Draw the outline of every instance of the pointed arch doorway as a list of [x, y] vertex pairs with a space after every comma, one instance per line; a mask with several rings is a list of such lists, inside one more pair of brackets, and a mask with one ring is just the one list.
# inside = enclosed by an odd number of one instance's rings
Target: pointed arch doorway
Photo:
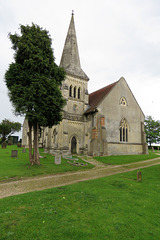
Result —
[[77, 152], [77, 141], [75, 136], [73, 136], [71, 142], [71, 152], [72, 154], [76, 154]]

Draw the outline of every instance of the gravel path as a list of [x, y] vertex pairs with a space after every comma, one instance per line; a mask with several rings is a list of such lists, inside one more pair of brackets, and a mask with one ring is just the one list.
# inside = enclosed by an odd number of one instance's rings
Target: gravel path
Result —
[[106, 165], [97, 161], [96, 160], [92, 158], [91, 158], [86, 159], [88, 160], [82, 159], [94, 165], [95, 166], [93, 169], [75, 172], [69, 172], [60, 174], [45, 176], [30, 178], [23, 180], [16, 181], [5, 183], [0, 183], [0, 198], [8, 197], [14, 195], [46, 189], [61, 186], [67, 185], [75, 183], [82, 181], [99, 178], [112, 175], [119, 173], [136, 170], [142, 168], [150, 167], [151, 166], [160, 164], [160, 158], [153, 159], [139, 162], [121, 165]]

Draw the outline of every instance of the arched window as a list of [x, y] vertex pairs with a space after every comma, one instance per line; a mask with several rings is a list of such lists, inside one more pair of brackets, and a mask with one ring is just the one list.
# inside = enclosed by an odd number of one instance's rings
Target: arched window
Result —
[[78, 91], [78, 99], [80, 99], [80, 97], [81, 91], [79, 86]]
[[120, 101], [120, 105], [125, 106], [127, 106], [127, 102], [125, 98], [126, 97], [121, 97]]
[[72, 84], [69, 88], [69, 97], [72, 97]]
[[56, 143], [56, 129], [54, 129], [53, 132], [53, 143]]
[[120, 135], [120, 142], [128, 142], [128, 131], [129, 133], [128, 128], [128, 123], [126, 119], [124, 118], [123, 118], [120, 123], [120, 129], [119, 127]]
[[74, 98], [76, 98], [76, 85], [74, 88]]

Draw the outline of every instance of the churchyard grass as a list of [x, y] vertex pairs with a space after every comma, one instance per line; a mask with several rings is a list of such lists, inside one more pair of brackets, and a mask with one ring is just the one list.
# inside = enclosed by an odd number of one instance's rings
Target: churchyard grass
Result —
[[[108, 156], [94, 157], [95, 160], [96, 158], [96, 160], [104, 163], [108, 165], [118, 165], [131, 163], [147, 160], [156, 158], [160, 157], [160, 155], [157, 155], [155, 150], [155, 153], [154, 153], [150, 151], [149, 150], [149, 154], [143, 155], [145, 154], [139, 155], [122, 155], [112, 156]], [[156, 152], [160, 154], [160, 152]]]
[[0, 199], [0, 235], [3, 240], [15, 240], [19, 239], [28, 240], [34, 239], [41, 240], [47, 239], [48, 240], [105, 240], [127, 240], [131, 239], [136, 240], [155, 240], [160, 239], [159, 223], [160, 215], [160, 194], [159, 190], [160, 186], [160, 166], [154, 166], [140, 170], [142, 173], [142, 182], [137, 182], [137, 171], [128, 172], [107, 177], [66, 186], [14, 196], [2, 199]]
[[[29, 162], [29, 158], [28, 149], [26, 149], [26, 153], [22, 153], [22, 148], [18, 148], [15, 144], [11, 146], [7, 146], [7, 148], [6, 149], [2, 149], [0, 145], [0, 181], [6, 181], [22, 179], [23, 178], [36, 176], [41, 175], [46, 175], [53, 174], [70, 171], [75, 171], [80, 170], [89, 169], [93, 167], [91, 164], [82, 167], [78, 166], [74, 166], [67, 163], [67, 159], [62, 158], [62, 164], [58, 165], [54, 165], [54, 156], [47, 154], [43, 153], [43, 149], [40, 149], [40, 154], [41, 156], [45, 156], [45, 158], [40, 159], [41, 166], [31, 166]], [[16, 158], [11, 157], [11, 151], [13, 150], [18, 150], [18, 157]], [[86, 162], [82, 161], [83, 160], [77, 157], [76, 158], [80, 159], [76, 162], [82, 162], [86, 164]]]

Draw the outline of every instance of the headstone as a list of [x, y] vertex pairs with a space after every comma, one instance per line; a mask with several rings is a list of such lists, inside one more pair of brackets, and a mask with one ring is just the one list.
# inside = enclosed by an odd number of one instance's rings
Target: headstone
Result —
[[56, 165], [61, 164], [61, 155], [60, 154], [58, 155], [59, 154], [55, 155], [55, 163]]
[[12, 140], [10, 138], [8, 141], [8, 145], [12, 145]]
[[154, 152], [154, 147], [152, 147], [152, 152]]
[[2, 142], [2, 148], [6, 148], [7, 145], [6, 142]]
[[17, 145], [17, 147], [21, 147], [21, 144], [20, 141]]
[[22, 150], [22, 153], [26, 153], [26, 149], [24, 147]]
[[43, 156], [39, 155], [40, 160], [41, 159], [46, 158], [46, 156]]
[[18, 150], [12, 150], [11, 155], [11, 157], [16, 157], [17, 159], [18, 155]]
[[63, 153], [62, 157], [65, 158], [72, 158], [72, 155], [71, 154]]
[[159, 146], [158, 148], [158, 153], [159, 151]]
[[137, 180], [138, 182], [142, 181], [142, 175], [141, 171], [138, 171], [137, 174]]
[[69, 160], [77, 161], [80, 159], [76, 158], [73, 158], [72, 155], [66, 155], [62, 157]]

